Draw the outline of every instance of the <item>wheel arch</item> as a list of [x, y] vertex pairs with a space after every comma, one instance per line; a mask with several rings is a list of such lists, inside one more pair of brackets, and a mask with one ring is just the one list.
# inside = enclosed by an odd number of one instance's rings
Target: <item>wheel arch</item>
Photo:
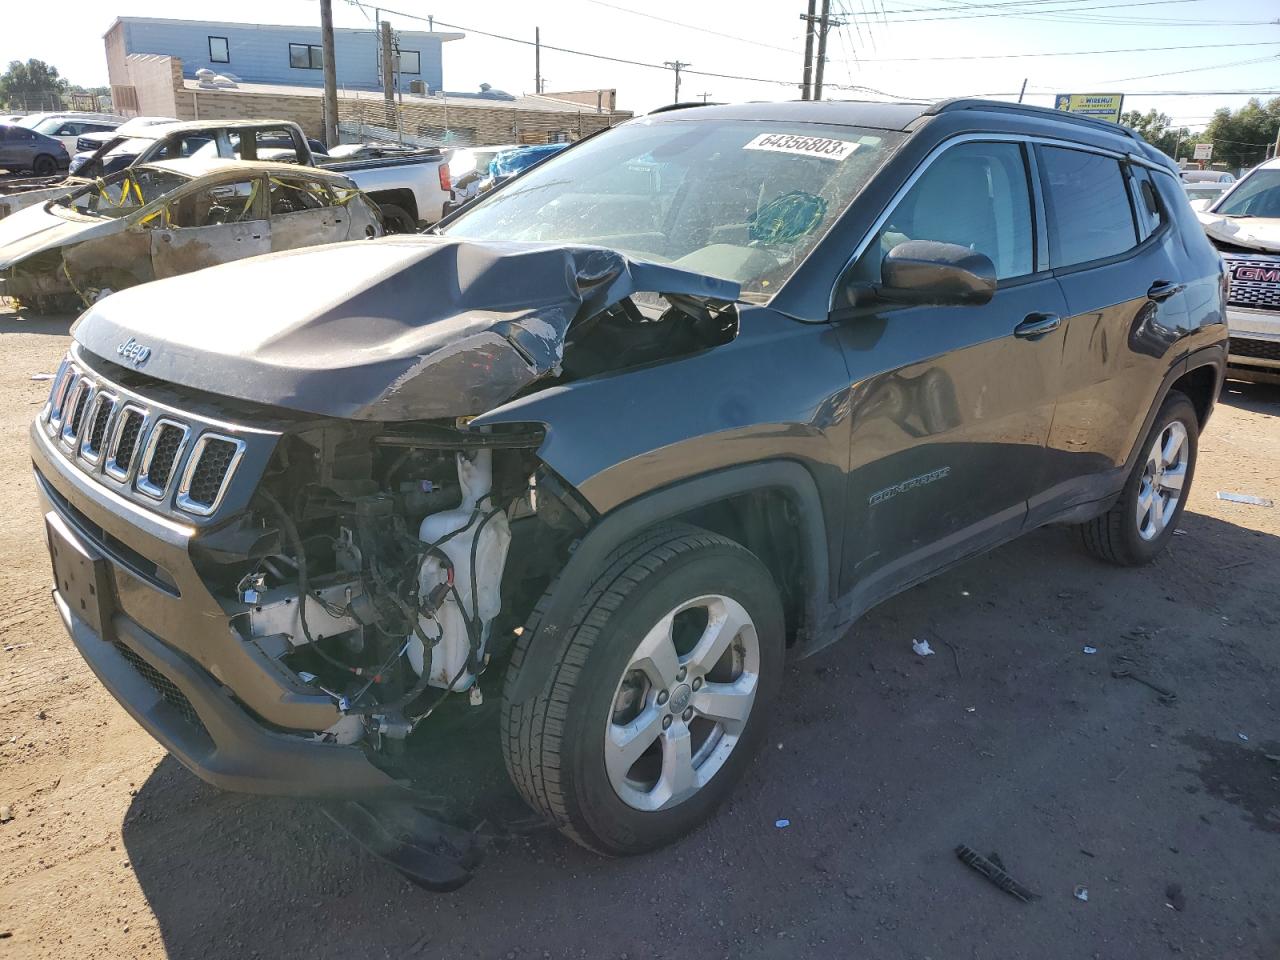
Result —
[[538, 679], [562, 656], [569, 641], [567, 629], [581, 599], [613, 550], [646, 529], [666, 521], [683, 520], [732, 538], [753, 552], [769, 570], [779, 588], [787, 618], [788, 633], [803, 645], [807, 637], [822, 631], [830, 622], [830, 575], [825, 517], [814, 478], [800, 463], [788, 460], [767, 460], [703, 474], [631, 500], [602, 516], [578, 543], [558, 576], [509, 698], [518, 703], [538, 693]]
[[394, 189], [367, 191], [366, 194], [380, 209], [383, 204], [392, 204], [406, 211], [416, 222], [420, 222], [421, 218], [419, 214], [417, 199], [413, 191], [407, 187]]
[[1126, 462], [1124, 472], [1126, 476], [1143, 453], [1142, 444], [1171, 390], [1178, 390], [1188, 395], [1196, 409], [1200, 427], [1203, 428], [1211, 414], [1225, 376], [1227, 350], [1224, 342], [1196, 350], [1174, 363], [1166, 373], [1155, 395]]

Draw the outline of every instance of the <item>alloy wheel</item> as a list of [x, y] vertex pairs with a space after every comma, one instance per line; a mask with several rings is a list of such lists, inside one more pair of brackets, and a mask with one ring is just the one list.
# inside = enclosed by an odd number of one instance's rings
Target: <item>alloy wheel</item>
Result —
[[1188, 432], [1181, 421], [1173, 420], [1159, 433], [1147, 453], [1144, 471], [1140, 480], [1136, 506], [1136, 520], [1139, 534], [1143, 540], [1154, 540], [1164, 531], [1173, 517], [1182, 498], [1189, 460]]
[[748, 722], [759, 682], [760, 648], [755, 626], [743, 605], [724, 595], [705, 595], [686, 601], [663, 616], [648, 632], [633, 653], [616, 690], [604, 737], [604, 760], [610, 783], [621, 800], [637, 810], [652, 811], [669, 808], [688, 800], [716, 775], [737, 745]]

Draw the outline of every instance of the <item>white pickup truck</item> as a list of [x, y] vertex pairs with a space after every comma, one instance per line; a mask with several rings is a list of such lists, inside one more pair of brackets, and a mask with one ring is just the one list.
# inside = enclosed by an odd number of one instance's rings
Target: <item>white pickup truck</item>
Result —
[[328, 162], [324, 156], [314, 152], [300, 126], [290, 121], [268, 120], [198, 121], [154, 124], [106, 142], [73, 175], [63, 179], [34, 178], [0, 184], [0, 218], [31, 205], [61, 196], [97, 178], [135, 164], [193, 156], [200, 156], [279, 161], [318, 166], [347, 175], [379, 206], [388, 232], [409, 232], [439, 220], [450, 197], [449, 154], [438, 149], [426, 149], [391, 158]]

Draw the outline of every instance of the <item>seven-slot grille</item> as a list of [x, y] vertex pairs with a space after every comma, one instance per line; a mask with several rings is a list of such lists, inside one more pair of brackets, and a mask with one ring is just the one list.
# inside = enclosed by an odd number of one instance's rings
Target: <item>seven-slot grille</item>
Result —
[[1235, 256], [1224, 256], [1230, 275], [1228, 304], [1257, 309], [1280, 310], [1280, 258], [1250, 258]]
[[176, 506], [187, 512], [206, 517], [217, 509], [246, 447], [241, 440], [211, 432], [201, 432], [190, 442], [198, 429], [176, 417], [150, 410], [138, 403], [125, 401], [104, 389], [70, 361], [64, 361], [56, 376], [43, 416], [49, 434], [60, 439], [69, 455], [103, 471], [110, 479], [129, 485], [153, 500], [164, 500], [177, 487]]

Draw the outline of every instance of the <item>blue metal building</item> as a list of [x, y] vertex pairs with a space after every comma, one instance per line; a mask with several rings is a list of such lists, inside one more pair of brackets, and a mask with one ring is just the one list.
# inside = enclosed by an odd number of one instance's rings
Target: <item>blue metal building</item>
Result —
[[[319, 26], [290, 26], [130, 17], [119, 17], [104, 36], [110, 68], [131, 54], [159, 54], [181, 59], [184, 78], [193, 78], [202, 67], [248, 83], [319, 87], [323, 85], [323, 59]], [[381, 40], [372, 25], [367, 29], [335, 28], [335, 63], [339, 87], [351, 90], [382, 90]], [[399, 52], [399, 71], [394, 71], [397, 88], [408, 92], [413, 81], [423, 81], [427, 93], [443, 89], [442, 43], [465, 36], [457, 32], [395, 31]]]

